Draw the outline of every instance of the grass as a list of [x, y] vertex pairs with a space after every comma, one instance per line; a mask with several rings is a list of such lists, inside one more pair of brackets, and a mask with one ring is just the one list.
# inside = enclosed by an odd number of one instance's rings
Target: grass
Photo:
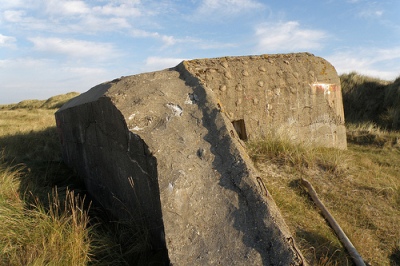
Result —
[[[351, 259], [298, 180], [303, 177], [312, 183], [321, 199], [331, 212], [346, 233], [365, 261], [373, 265], [400, 265], [400, 186], [399, 167], [397, 163], [400, 159], [400, 147], [396, 141], [400, 136], [400, 132], [386, 131], [370, 125], [351, 125], [348, 132], [349, 150], [342, 150], [323, 148], [316, 148], [297, 145], [281, 139], [266, 139], [248, 143], [248, 149], [252, 158], [263, 175], [264, 181], [270, 191], [308, 262], [312, 265], [352, 265]], [[360, 140], [368, 128], [369, 137], [367, 142]]]
[[353, 72], [348, 74], [344, 74], [340, 76], [343, 95], [343, 101], [345, 112], [345, 118], [348, 123], [359, 124], [368, 123], [372, 122], [380, 127], [385, 129], [400, 130], [400, 77], [391, 82], [365, 76]]
[[348, 149], [344, 151], [333, 149], [316, 148], [296, 145], [284, 139], [271, 138], [248, 143], [249, 153], [263, 175], [264, 181], [270, 191], [308, 262], [312, 265], [352, 265], [351, 259], [300, 183], [300, 178], [306, 178], [312, 183], [321, 199], [347, 234], [365, 261], [373, 265], [400, 265], [400, 182], [398, 161], [400, 160], [400, 95], [399, 91], [400, 79], [390, 82], [363, 76], [354, 72], [341, 76], [347, 132]]
[[0, 230], [0, 265], [87, 265], [92, 260], [88, 209], [83, 198], [73, 190], [68, 189], [67, 184], [72, 184], [72, 175], [60, 162], [56, 131], [54, 127], [54, 108], [18, 108], [14, 105], [0, 107], [0, 145], [2, 152], [0, 160], [0, 227], [4, 230]]
[[117, 221], [103, 212], [100, 208], [91, 205], [90, 198], [86, 195], [83, 183], [61, 160], [61, 152], [55, 123], [54, 114], [58, 107], [77, 94], [73, 93], [53, 97], [46, 101], [24, 101], [15, 105], [0, 106], [0, 229], [0, 265], [145, 265], [156, 258], [147, 252], [148, 245], [145, 231], [128, 221]]
[[4, 105], [0, 106], [0, 109], [6, 110], [9, 109], [13, 110], [24, 109], [34, 110], [35, 109], [42, 109], [46, 110], [51, 109], [58, 109], [70, 99], [79, 95], [79, 93], [75, 92], [70, 92], [70, 93], [59, 95], [53, 96], [46, 100], [25, 100], [20, 102], [16, 104], [12, 104]]
[[1, 254], [0, 261], [1, 265], [86, 265], [90, 260], [90, 251], [89, 230], [87, 230], [88, 218], [87, 212], [83, 207], [83, 202], [70, 191], [66, 193], [65, 201], [61, 203], [56, 191], [49, 201], [50, 207], [47, 209], [39, 202], [33, 205], [26, 205], [25, 201], [19, 197], [18, 190], [18, 181], [19, 171], [2, 166], [1, 170], [2, 176], [0, 185], [1, 189], [0, 193], [2, 197], [0, 201], [0, 225], [3, 230], [0, 231], [0, 246]]

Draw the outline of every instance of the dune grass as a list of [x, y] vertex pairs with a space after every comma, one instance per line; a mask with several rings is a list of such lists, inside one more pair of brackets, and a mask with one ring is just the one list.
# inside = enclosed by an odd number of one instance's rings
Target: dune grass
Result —
[[72, 98], [77, 96], [80, 94], [77, 92], [72, 92], [68, 93], [54, 96], [46, 100], [25, 100], [15, 104], [2, 105], [0, 106], [0, 110], [3, 109], [3, 110], [12, 109], [10, 110], [27, 109], [31, 110], [38, 109], [42, 109], [46, 110], [51, 109], [58, 109], [64, 104]]
[[364, 131], [371, 125], [351, 125], [348, 134], [348, 150], [342, 150], [301, 146], [282, 139], [265, 139], [248, 143], [248, 148], [250, 155], [263, 175], [264, 181], [277, 204], [302, 251], [308, 261], [312, 265], [352, 265], [351, 259], [336, 236], [299, 182], [300, 178], [305, 178], [312, 183], [321, 199], [335, 217], [365, 261], [373, 265], [400, 265], [400, 182], [398, 161], [400, 160], [400, 147], [396, 140], [400, 138], [400, 132], [388, 132], [375, 127], [370, 128], [368, 142], [360, 142], [356, 136], [365, 134]]
[[[89, 234], [90, 236], [88, 209], [84, 207], [84, 199], [58, 181], [55, 177], [60, 174], [58, 179], [70, 184], [67, 174], [58, 169], [60, 165], [59, 148], [54, 128], [54, 109], [29, 107], [31, 108], [17, 108], [13, 105], [0, 107], [0, 146], [1, 150], [0, 167], [0, 228], [0, 265], [87, 265], [91, 259]], [[57, 182], [62, 186], [57, 188]]]
[[400, 77], [392, 82], [382, 80], [362, 75], [354, 72], [348, 74], [344, 74], [340, 76], [343, 95], [343, 101], [345, 112], [345, 118], [346, 122], [354, 124], [373, 123], [381, 128], [385, 129], [400, 130]]
[[60, 202], [57, 192], [49, 199], [49, 208], [47, 209], [39, 202], [28, 206], [25, 201], [21, 199], [18, 190], [18, 178], [21, 173], [17, 170], [1, 165], [0, 172], [1, 178], [0, 183], [0, 228], [0, 249], [1, 253], [0, 260], [0, 265], [86, 265], [90, 260], [90, 246], [87, 211], [83, 207], [83, 202], [71, 191], [67, 191], [64, 202]]
[[[40, 185], [33, 181], [33, 173], [25, 165], [12, 161], [5, 159], [4, 150], [0, 163], [0, 229], [0, 265], [86, 265], [90, 260], [90, 247], [87, 211], [83, 206], [84, 200], [73, 192], [65, 188], [60, 196], [56, 187], [46, 189], [46, 184]], [[41, 189], [28, 190], [29, 187]]]
[[146, 253], [148, 242], [142, 229], [127, 221], [117, 221], [103, 212], [100, 208], [91, 205], [90, 199], [86, 194], [83, 182], [61, 161], [61, 149], [55, 125], [54, 113], [60, 105], [77, 94], [73, 93], [53, 97], [46, 101], [24, 101], [20, 103], [0, 107], [0, 229], [0, 265], [132, 265], [141, 264], [146, 265], [152, 254]]

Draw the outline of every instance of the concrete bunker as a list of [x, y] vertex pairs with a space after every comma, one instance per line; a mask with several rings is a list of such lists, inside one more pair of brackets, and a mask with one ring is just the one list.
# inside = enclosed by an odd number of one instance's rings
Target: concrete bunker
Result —
[[306, 53], [298, 54], [231, 57], [185, 61], [174, 68], [121, 78], [96, 86], [65, 104], [56, 114], [57, 125], [62, 145], [64, 161], [80, 174], [93, 198], [120, 219], [133, 219], [144, 224], [149, 229], [153, 249], [167, 249], [169, 262], [174, 265], [301, 265], [305, 263], [277, 207], [267, 191], [243, 146], [243, 140], [259, 138], [272, 134], [286, 134], [295, 141], [340, 148], [346, 148], [344, 120], [339, 78], [334, 68], [323, 59]]

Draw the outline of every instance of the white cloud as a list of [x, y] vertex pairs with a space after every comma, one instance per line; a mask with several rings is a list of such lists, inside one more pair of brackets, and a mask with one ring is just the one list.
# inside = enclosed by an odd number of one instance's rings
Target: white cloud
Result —
[[142, 12], [139, 7], [140, 1], [110, 1], [114, 3], [108, 3], [104, 5], [96, 5], [90, 6], [87, 2], [83, 1], [47, 0], [45, 2], [46, 7], [46, 11], [50, 14], [58, 14], [62, 15], [66, 17], [85, 15], [89, 15], [95, 17], [105, 17], [103, 16], [120, 18], [123, 17], [136, 17], [141, 16]]
[[195, 41], [192, 41], [197, 44], [200, 49], [208, 50], [211, 49], [222, 49], [233, 48], [238, 46], [238, 44], [231, 43], [227, 42], [219, 42], [207, 40], [199, 40]]
[[4, 34], [0, 34], [0, 47], [13, 47], [15, 45], [16, 39], [15, 37], [3, 35]]
[[385, 10], [380, 7], [382, 3], [378, 1], [362, 0], [348, 0], [347, 2], [354, 5], [356, 10], [354, 13], [357, 17], [367, 19], [380, 18], [384, 15], [385, 11]]
[[107, 18], [101, 17], [94, 15], [87, 15], [78, 22], [78, 23], [71, 25], [71, 29], [74, 29], [75, 31], [87, 33], [90, 32], [95, 32], [114, 31], [118, 29], [129, 29], [131, 26], [129, 22], [125, 18], [121, 17], [113, 17]]
[[116, 5], [108, 4], [104, 6], [97, 6], [93, 8], [93, 11], [100, 14], [112, 16], [123, 17], [132, 17], [130, 16], [136, 17], [141, 15], [141, 13], [140, 9], [135, 7], [135, 2], [130, 3], [128, 2], [118, 5]]
[[131, 31], [133, 37], [144, 38], [153, 38], [161, 40], [164, 44], [164, 46], [170, 46], [175, 44], [178, 40], [177, 40], [172, 36], [159, 34], [158, 32], [150, 32], [138, 29], [135, 29]]
[[23, 7], [24, 5], [24, 1], [22, 0], [11, 0], [13, 1], [7, 0], [0, 0], [0, 9], [5, 9], [14, 8]]
[[208, 15], [212, 15], [216, 13], [223, 15], [235, 15], [239, 13], [246, 12], [250, 10], [260, 9], [264, 8], [264, 5], [256, 1], [250, 0], [203, 0], [198, 9], [196, 13], [201, 16]]
[[266, 23], [256, 26], [255, 35], [257, 39], [257, 52], [295, 52], [312, 49], [318, 49], [322, 47], [322, 42], [329, 36], [324, 31], [302, 28], [298, 21], [287, 21], [289, 22], [270, 23]]
[[162, 34], [161, 39], [163, 42], [165, 46], [170, 46], [175, 44], [176, 43], [176, 39], [172, 36], [163, 35]]
[[359, 11], [358, 16], [362, 18], [380, 18], [384, 14], [384, 10], [375, 8], [373, 7], [369, 7], [371, 8], [366, 8]]
[[[78, 74], [82, 76], [102, 75], [106, 74], [108, 72], [106, 69], [102, 68], [84, 67], [72, 67], [68, 66], [70, 67], [64, 67], [61, 69], [65, 72], [69, 73]], [[93, 85], [95, 85], [94, 83]]]
[[27, 99], [46, 99], [54, 95], [74, 91], [83, 92], [98, 84], [107, 80], [111, 80], [119, 75], [118, 70], [108, 69], [100, 67], [87, 65], [65, 64], [67, 63], [60, 64], [55, 60], [44, 59], [24, 58], [15, 58], [17, 59], [0, 60], [0, 79], [2, 82], [0, 88], [0, 104], [16, 102]]
[[26, 30], [44, 30], [48, 31], [50, 30], [55, 31], [52, 29], [58, 29], [67, 27], [68, 26], [61, 27], [52, 21], [44, 19], [39, 16], [34, 17], [30, 15], [28, 11], [24, 10], [5, 10], [3, 13], [3, 21], [9, 28], [16, 29], [17, 31], [21, 29]]
[[325, 57], [335, 67], [339, 74], [355, 71], [359, 73], [387, 80], [392, 80], [399, 76], [400, 76], [400, 46], [386, 49], [374, 48], [365, 48], [351, 49], [344, 51], [340, 51]]
[[85, 41], [73, 39], [47, 38], [39, 37], [34, 38], [28, 38], [34, 45], [34, 49], [39, 51], [59, 54], [63, 54], [72, 57], [79, 57], [90, 58], [94, 60], [104, 60], [117, 55], [117, 54], [112, 45], [108, 43], [102, 43]]
[[49, 79], [49, 77], [53, 77], [51, 71], [54, 71], [54, 68], [48, 67], [48, 60], [38, 60], [31, 58], [20, 58], [14, 59], [0, 60], [0, 80], [2, 80], [0, 88], [0, 93], [2, 96], [0, 100], [0, 104], [5, 103], [18, 102], [25, 99], [36, 99], [43, 96], [41, 91], [44, 87], [49, 85], [49, 80], [44, 81], [44, 79]]
[[46, 11], [49, 13], [53, 14], [72, 15], [77, 14], [77, 15], [81, 14], [85, 14], [89, 13], [90, 9], [86, 4], [84, 1], [74, 1], [54, 0], [46, 0]]
[[[128, 1], [103, 1], [99, 0], [95, 1], [68, 0], [24, 0], [25, 5], [19, 2], [13, 5], [9, 4], [7, 9], [1, 6], [3, 0], [0, 0], [0, 9], [4, 12], [0, 12], [0, 16], [9, 26], [17, 29], [32, 30], [42, 30], [50, 32], [66, 33], [71, 32], [78, 33], [92, 33], [108, 31], [116, 31], [119, 29], [126, 29], [131, 28], [136, 19], [146, 12], [146, 7], [136, 0]], [[141, 20], [148, 19], [146, 17]]]
[[23, 73], [28, 73], [38, 71], [41, 69], [53, 68], [53, 60], [47, 59], [38, 59], [30, 57], [23, 57], [25, 58], [20, 57], [22, 58], [18, 58], [10, 59], [0, 60], [0, 69], [2, 69], [2, 71], [0, 71], [0, 76], [6, 72], [13, 73], [12, 76], [17, 76], [20, 72]]
[[19, 10], [5, 10], [3, 14], [4, 20], [8, 22], [19, 22], [23, 20], [23, 16], [25, 15], [25, 11]]
[[162, 41], [164, 45], [160, 48], [162, 49], [175, 45], [174, 47], [178, 49], [196, 48], [204, 50], [217, 49], [224, 49], [236, 47], [239, 45], [227, 42], [220, 42], [208, 39], [193, 38], [188, 36], [180, 38], [177, 38], [173, 36], [167, 35], [163, 35], [157, 32], [151, 32], [139, 29], [135, 29], [131, 31], [132, 36], [138, 38], [153, 38]]
[[161, 57], [148, 57], [145, 62], [144, 71], [151, 71], [162, 70], [162, 69], [174, 67], [184, 60], [186, 59], [177, 58]]

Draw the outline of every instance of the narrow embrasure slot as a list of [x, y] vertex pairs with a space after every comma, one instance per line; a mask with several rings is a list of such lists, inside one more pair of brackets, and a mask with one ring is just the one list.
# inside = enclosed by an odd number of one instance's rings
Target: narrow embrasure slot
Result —
[[242, 119], [238, 120], [232, 121], [232, 123], [240, 139], [245, 141], [247, 140], [247, 136], [245, 124], [244, 119]]

